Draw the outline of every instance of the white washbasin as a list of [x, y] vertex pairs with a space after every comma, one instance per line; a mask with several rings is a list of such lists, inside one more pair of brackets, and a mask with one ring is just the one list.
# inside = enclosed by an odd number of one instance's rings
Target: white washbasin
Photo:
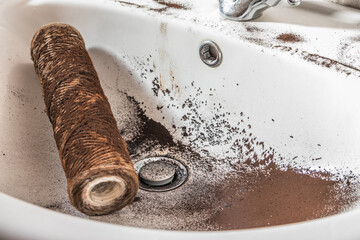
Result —
[[[195, 232], [151, 230], [157, 223], [159, 229], [168, 229], [170, 225], [160, 217], [145, 217], [140, 227], [122, 226], [130, 216], [137, 220], [136, 204], [123, 210], [127, 215], [116, 214], [109, 217], [96, 217], [89, 219], [72, 208], [67, 198], [66, 181], [58, 156], [50, 124], [46, 116], [39, 82], [35, 74], [30, 57], [30, 44], [32, 36], [39, 27], [51, 22], [65, 22], [74, 26], [82, 33], [125, 140], [131, 142], [137, 128], [134, 110], [136, 105], [145, 111], [146, 116], [162, 124], [173, 139], [199, 153], [199, 158], [220, 160], [211, 162], [211, 169], [184, 157], [182, 153], [174, 154], [190, 166], [190, 178], [182, 188], [187, 190], [171, 193], [173, 198], [198, 196], [193, 192], [200, 186], [205, 188], [213, 182], [221, 185], [222, 177], [235, 171], [232, 167], [248, 159], [269, 158], [284, 169], [288, 167], [307, 173], [329, 173], [332, 180], [341, 180], [352, 175], [351, 184], [357, 184], [360, 173], [360, 127], [360, 97], [358, 93], [360, 70], [359, 44], [360, 11], [321, 1], [305, 1], [299, 8], [290, 8], [285, 3], [266, 11], [264, 16], [252, 22], [241, 23], [224, 20], [218, 14], [217, 1], [199, 0], [195, 2], [184, 0], [174, 8], [148, 0], [137, 0], [130, 4], [119, 1], [75, 0], [2, 0], [0, 4], [0, 194], [0, 237], [18, 239], [151, 239], [287, 239], [328, 239], [360, 239], [360, 210], [355, 202], [347, 211], [332, 216], [304, 222], [261, 228], [226, 231]], [[205, 40], [212, 40], [219, 45], [224, 57], [221, 65], [216, 68], [207, 67], [199, 58], [199, 46]], [[130, 143], [129, 147], [134, 161], [150, 154], [157, 155], [167, 154], [167, 148], [155, 146], [141, 151]], [[193, 220], [181, 219], [174, 206], [174, 220], [180, 225]], [[244, 148], [242, 153], [233, 146], [237, 139]], [[245, 148], [245, 139], [259, 142]], [[139, 196], [146, 200], [151, 199], [146, 193], [140, 191]], [[160, 198], [157, 208], [167, 198]], [[127, 103], [128, 96], [137, 102]], [[202, 212], [194, 211], [201, 217]]]

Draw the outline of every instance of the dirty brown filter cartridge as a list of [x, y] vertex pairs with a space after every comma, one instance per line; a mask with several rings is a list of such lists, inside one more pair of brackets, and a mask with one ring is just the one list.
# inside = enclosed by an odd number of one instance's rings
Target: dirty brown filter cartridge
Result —
[[67, 178], [69, 199], [78, 210], [88, 215], [100, 215], [107, 214], [120, 209], [134, 200], [139, 184], [137, 175], [129, 156], [126, 145], [119, 132], [116, 121], [113, 115], [108, 101], [101, 87], [98, 77], [86, 48], [82, 37], [76, 29], [66, 24], [55, 23], [42, 27], [34, 36], [31, 45], [31, 54], [35, 69], [41, 83], [47, 114], [53, 127], [54, 137], [58, 148], [61, 161]]

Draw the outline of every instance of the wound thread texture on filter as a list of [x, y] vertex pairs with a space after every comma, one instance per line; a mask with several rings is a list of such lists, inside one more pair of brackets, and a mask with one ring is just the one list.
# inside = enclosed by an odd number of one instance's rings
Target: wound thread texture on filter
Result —
[[104, 93], [90, 57], [87, 51], [82, 37], [78, 31], [70, 25], [58, 23], [54, 23], [45, 26], [38, 30], [34, 36], [31, 45], [31, 54], [35, 69], [41, 83], [47, 114], [53, 127], [54, 135], [62, 164], [67, 178], [69, 199], [78, 210], [88, 215], [100, 215], [107, 214], [122, 208], [134, 200], [139, 186], [138, 178], [127, 150], [126, 145], [119, 132], [116, 121], [111, 110], [110, 105]]

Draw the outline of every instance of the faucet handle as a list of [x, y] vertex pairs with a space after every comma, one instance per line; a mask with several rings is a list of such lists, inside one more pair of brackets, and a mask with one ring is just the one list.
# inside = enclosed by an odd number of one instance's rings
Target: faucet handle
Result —
[[222, 16], [228, 19], [238, 21], [246, 21], [251, 20], [257, 18], [261, 16], [263, 11], [270, 7], [276, 6], [281, 0], [219, 0], [220, 12]]
[[[246, 21], [251, 20], [257, 18], [261, 16], [263, 11], [265, 11], [267, 8], [276, 6], [281, 0], [219, 0], [220, 13], [224, 18], [237, 21]], [[300, 5], [302, 0], [288, 0], [289, 5], [296, 6]]]

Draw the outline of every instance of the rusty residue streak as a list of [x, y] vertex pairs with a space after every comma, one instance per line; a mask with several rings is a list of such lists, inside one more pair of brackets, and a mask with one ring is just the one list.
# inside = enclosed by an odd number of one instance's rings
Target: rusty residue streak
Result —
[[166, 7], [167, 8], [172, 8], [176, 9], [189, 10], [189, 8], [188, 7], [183, 5], [179, 3], [173, 3], [163, 0], [153, 0], [157, 3]]
[[137, 7], [138, 8], [142, 8], [146, 7], [138, 4], [137, 4], [129, 2], [123, 1], [118, 0], [117, 2], [116, 0], [116, 2], [128, 5]]
[[340, 62], [333, 59], [316, 54], [310, 53], [306, 51], [301, 51], [297, 48], [293, 49], [292, 47], [279, 45], [276, 45], [271, 47], [274, 49], [278, 49], [285, 52], [290, 52], [292, 56], [293, 55], [298, 55], [304, 59], [305, 60], [309, 62], [315, 63], [317, 65], [331, 69], [335, 69], [336, 71], [344, 73], [348, 75], [354, 74], [353, 73], [353, 71], [358, 72], [360, 76], [360, 69], [357, 68], [353, 66]]
[[344, 63], [342, 63], [333, 59], [329, 58], [316, 54], [309, 53], [306, 51], [302, 51], [302, 54], [301, 54], [306, 61], [315, 63], [315, 64], [329, 68], [335, 68], [337, 71], [347, 73], [345, 74], [350, 75], [352, 74], [351, 71], [350, 71], [346, 69], [350, 69], [352, 70], [360, 73], [360, 69]]
[[127, 5], [137, 7], [135, 8], [139, 8], [146, 9], [152, 11], [157, 11], [157, 12], [163, 9], [150, 8], [146, 6], [138, 4], [132, 3], [130, 2], [117, 0], [116, 2]]
[[348, 64], [343, 63], [333, 59], [319, 55], [320, 54], [309, 53], [309, 52], [288, 46], [282, 45], [274, 45], [264, 40], [265, 39], [251, 37], [247, 37], [243, 39], [245, 39], [255, 44], [269, 48], [275, 49], [279, 50], [283, 52], [288, 52], [292, 55], [296, 55], [309, 62], [311, 62], [317, 65], [331, 69], [335, 69], [336, 71], [344, 73], [348, 75], [354, 74], [354, 72], [357, 72], [358, 76], [360, 76], [360, 69], [355, 67]]
[[186, 6], [182, 5], [178, 3], [170, 3], [165, 1], [157, 0], [153, 0], [157, 3], [163, 6], [162, 8], [153, 8], [138, 4], [137, 4], [130, 2], [117, 0], [116, 2], [124, 4], [138, 8], [147, 9], [147, 10], [160, 13], [168, 10], [169, 9], [177, 9], [188, 10], [190, 9]]

